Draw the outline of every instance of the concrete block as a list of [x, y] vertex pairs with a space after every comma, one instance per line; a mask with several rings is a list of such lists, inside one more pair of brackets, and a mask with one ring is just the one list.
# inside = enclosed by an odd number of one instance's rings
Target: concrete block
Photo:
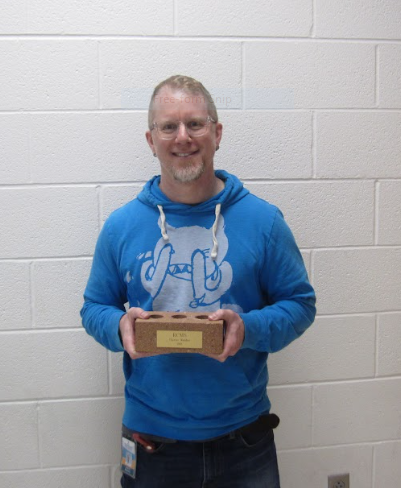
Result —
[[177, 6], [177, 35], [226, 36], [283, 36], [308, 37], [312, 24], [312, 3], [308, 0], [302, 0], [295, 2], [288, 0], [270, 0], [263, 2], [252, 0], [244, 3], [239, 0], [222, 0], [218, 3], [211, 0], [201, 2], [179, 0]]
[[39, 436], [43, 467], [81, 466], [98, 464], [102, 465], [116, 464], [120, 463], [121, 441], [121, 431], [123, 407], [123, 398], [104, 398], [100, 399], [73, 401], [49, 402], [41, 404], [39, 414]]
[[378, 367], [377, 372], [379, 376], [394, 375], [401, 375], [401, 312], [396, 312], [392, 313], [379, 315], [378, 320]]
[[313, 281], [319, 301], [318, 308], [320, 314], [343, 314], [350, 313], [390, 311], [401, 309], [401, 295], [399, 291], [401, 287], [401, 249], [382, 248], [372, 249], [361, 249], [350, 250], [316, 250], [313, 255], [314, 267]]
[[370, 181], [365, 181], [315, 182], [267, 183], [246, 183], [247, 188], [260, 197], [279, 207], [283, 213], [301, 247], [329, 247], [353, 245], [368, 245], [374, 243], [374, 183]]
[[[401, 46], [399, 45], [385, 44], [387, 45], [380, 45], [378, 53], [378, 62], [379, 82], [378, 86], [379, 98], [379, 106], [385, 108], [401, 108]], [[401, 38], [400, 34], [397, 38]], [[399, 11], [401, 11], [398, 6]], [[399, 15], [401, 18], [401, 13]]]
[[2, 4], [2, 10], [0, 20], [0, 35], [9, 34], [19, 34], [27, 31], [27, 26], [27, 4], [26, 0], [16, 0], [12, 2], [6, 2]]
[[116, 465], [109, 468], [111, 469], [111, 473], [112, 479], [111, 488], [121, 488], [121, 482], [120, 484], [121, 474], [121, 470], [120, 465]]
[[91, 259], [79, 260], [41, 261], [34, 261], [32, 271], [34, 305], [34, 326], [38, 328], [51, 327], [81, 327], [81, 320], [79, 312], [83, 304], [83, 294], [89, 274], [91, 265]]
[[17, 110], [25, 107], [26, 101], [26, 94], [29, 90], [26, 63], [27, 65], [26, 46], [21, 41], [0, 39], [0, 64], [2, 68], [0, 71], [0, 84], [2, 91], [2, 95], [0, 98], [0, 110]]
[[0, 486], [15, 488], [29, 487], [30, 488], [86, 488], [90, 487], [103, 488], [110, 488], [109, 481], [109, 468], [104, 466], [45, 470], [44, 469], [6, 472], [0, 473]]
[[280, 388], [268, 387], [268, 393], [272, 406], [271, 411], [277, 413], [280, 418], [280, 424], [274, 432], [277, 449], [292, 449], [302, 447], [310, 447], [312, 440], [312, 402], [311, 404], [312, 392], [311, 387], [292, 387]]
[[0, 227], [5, 237], [0, 244], [0, 253], [4, 258], [41, 257], [57, 257], [77, 255], [89, 255], [93, 253], [98, 231], [98, 215], [96, 189], [83, 187], [71, 188], [43, 188], [8, 189], [0, 189], [0, 208], [8, 208], [7, 212], [0, 213]]
[[138, 352], [177, 353], [183, 353], [220, 354], [223, 350], [223, 332], [224, 320], [219, 320], [213, 321], [209, 320], [207, 315], [196, 312], [173, 312], [155, 311], [146, 319], [136, 319], [135, 324], [135, 347]]
[[98, 108], [98, 67], [97, 42], [90, 40], [52, 40], [43, 39], [18, 41], [12, 40], [1, 40], [0, 63], [4, 68], [0, 75], [0, 85], [5, 88], [0, 101], [0, 110], [12, 110], [90, 109]]
[[0, 330], [17, 329], [31, 328], [31, 301], [29, 263], [19, 262], [0, 262]]
[[[201, 81], [211, 94], [218, 108], [239, 108], [241, 104], [241, 47], [240, 43], [201, 41], [188, 41], [171, 39], [159, 41], [147, 40], [100, 41], [100, 60], [101, 105], [103, 108], [132, 109], [148, 109], [150, 98], [154, 87], [165, 78], [174, 74], [181, 74], [191, 76]], [[153, 63], [144, 63], [143, 59], [151, 59]]]
[[354, 316], [330, 317], [318, 317], [310, 329], [299, 339], [277, 354], [269, 355], [269, 384], [274, 385], [314, 382], [373, 377], [375, 373], [375, 315], [365, 315], [361, 316], [353, 315]]
[[120, 0], [113, 2], [106, 0], [87, 0], [83, 2], [75, 0], [64, 3], [56, 3], [49, 0], [37, 0], [29, 2], [29, 32], [40, 34], [81, 34], [120, 35], [166, 35], [173, 34], [173, 0], [168, 0], [162, 3], [155, 0], [150, 0], [146, 2], [134, 2], [127, 0]]
[[316, 27], [315, 32], [317, 37], [350, 38], [361, 38], [370, 39], [374, 38], [385, 39], [400, 39], [401, 31], [400, 27], [401, 21], [401, 10], [397, 1], [391, 0], [354, 0], [350, 2], [346, 0], [339, 0], [335, 2], [328, 0], [316, 0]]
[[240, 178], [289, 179], [308, 178], [312, 177], [312, 118], [310, 113], [294, 112], [256, 112], [252, 111], [232, 112], [226, 111], [220, 114], [220, 118], [223, 125], [223, 136], [219, 151], [215, 155], [216, 166], [225, 169], [229, 160], [230, 164], [230, 170]]
[[401, 166], [399, 162], [399, 156], [401, 149], [401, 113], [395, 112], [379, 112], [354, 112], [320, 113], [316, 114], [317, 133], [316, 137], [317, 171], [317, 176], [323, 178], [401, 178]]
[[[144, 183], [140, 184], [139, 183], [136, 185], [129, 185], [103, 186], [101, 190], [101, 204], [102, 220], [105, 221], [113, 211], [129, 202], [135, 198], [142, 190]], [[149, 179], [152, 177], [149, 175]], [[155, 170], [155, 175], [157, 172]]]
[[396, 487], [399, 483], [401, 476], [401, 465], [400, 461], [401, 457], [401, 442], [387, 442], [378, 444], [374, 446], [374, 473], [373, 488], [392, 487]]
[[1, 369], [4, 376], [0, 393], [0, 400], [5, 401], [44, 398], [61, 398], [71, 396], [102, 395], [108, 393], [107, 352], [82, 330], [77, 331], [67, 331], [8, 333], [2, 334], [0, 347], [1, 351], [0, 360]]
[[109, 351], [108, 353], [109, 357], [108, 357], [110, 376], [109, 380], [110, 390], [110, 394], [114, 396], [123, 396], [124, 394], [125, 378], [123, 372], [123, 353], [115, 353]]
[[375, 57], [374, 46], [369, 44], [351, 43], [279, 42], [258, 42], [250, 41], [245, 44], [244, 65], [244, 104], [247, 109], [290, 108], [326, 108], [373, 107], [375, 102]]
[[[329, 474], [350, 473], [350, 478], [351, 486], [357, 488], [372, 488], [372, 446], [367, 445], [343, 446], [337, 447], [302, 450], [284, 451], [278, 452], [278, 459], [280, 470], [280, 477], [281, 485], [286, 488], [297, 488], [301, 487], [316, 488], [320, 488], [327, 487], [327, 481]], [[383, 488], [391, 485], [379, 485], [375, 488]]]
[[[34, 468], [39, 467], [40, 460], [39, 455], [38, 436], [37, 432], [38, 426], [37, 405], [34, 403], [15, 404], [10, 403], [6, 404], [0, 404], [0, 470], [16, 470]], [[11, 485], [1, 485], [5, 487]]]
[[0, 114], [0, 152], [1, 156], [0, 175], [0, 180], [1, 184], [28, 183], [30, 180], [30, 165], [29, 142], [29, 116], [20, 114]]
[[303, 250], [301, 250], [301, 254], [310, 279], [311, 279], [311, 253]]
[[363, 442], [372, 442], [399, 439], [399, 435], [401, 423], [401, 412], [399, 406], [401, 402], [401, 379], [376, 380], [314, 386], [314, 423], [313, 442], [315, 446], [326, 446], [338, 444], [353, 444]]
[[145, 133], [147, 129], [147, 117], [145, 113], [55, 113], [42, 115], [33, 115], [31, 152], [32, 156], [32, 177], [34, 182], [41, 183], [69, 183], [121, 181], [130, 181], [146, 179], [151, 173], [151, 169], [158, 170], [155, 160], [145, 138]]
[[401, 181], [382, 181], [378, 183], [378, 244], [383, 245], [401, 245]]

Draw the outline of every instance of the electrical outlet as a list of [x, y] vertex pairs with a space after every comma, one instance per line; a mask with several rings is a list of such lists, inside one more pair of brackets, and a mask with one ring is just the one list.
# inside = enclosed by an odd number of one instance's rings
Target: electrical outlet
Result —
[[341, 475], [332, 475], [328, 477], [328, 488], [350, 488], [350, 483], [349, 474], [343, 474]]

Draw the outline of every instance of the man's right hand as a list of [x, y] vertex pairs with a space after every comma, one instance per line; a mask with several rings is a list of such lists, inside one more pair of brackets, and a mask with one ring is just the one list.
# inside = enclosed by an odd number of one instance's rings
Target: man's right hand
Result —
[[135, 347], [135, 321], [137, 318], [146, 319], [150, 317], [150, 313], [140, 308], [136, 307], [131, 307], [126, 314], [121, 317], [119, 327], [121, 335], [123, 345], [124, 349], [129, 355], [132, 359], [136, 359], [151, 356], [156, 354], [148, 353], [142, 353], [136, 352]]

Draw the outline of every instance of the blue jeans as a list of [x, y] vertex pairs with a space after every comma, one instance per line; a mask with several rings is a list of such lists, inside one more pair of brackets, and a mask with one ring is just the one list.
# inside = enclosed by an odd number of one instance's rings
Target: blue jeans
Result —
[[148, 453], [138, 442], [137, 449], [137, 471], [135, 481], [124, 474], [121, 479], [121, 487], [126, 488], [280, 488], [276, 451], [273, 431], [269, 429], [267, 433], [255, 433], [244, 435], [238, 433], [232, 438], [227, 437], [218, 440], [207, 442], [182, 442], [158, 444], [154, 452]]

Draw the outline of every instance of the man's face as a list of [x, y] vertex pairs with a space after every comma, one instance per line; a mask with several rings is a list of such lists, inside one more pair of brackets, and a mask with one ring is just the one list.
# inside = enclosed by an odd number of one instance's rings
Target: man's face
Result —
[[[152, 152], [156, 154], [160, 162], [162, 179], [171, 179], [181, 182], [189, 182], [197, 180], [203, 174], [207, 172], [213, 172], [213, 157], [217, 146], [221, 140], [222, 128], [221, 123], [210, 123], [207, 132], [199, 137], [192, 137], [188, 134], [184, 124], [179, 124], [178, 134], [171, 140], [163, 140], [156, 128], [146, 133], [147, 140]], [[194, 95], [180, 91], [174, 91], [168, 87], [162, 87], [154, 102], [153, 121], [160, 125], [166, 122], [176, 122], [180, 121], [185, 123], [197, 118], [208, 118], [207, 102], [202, 95]]]

